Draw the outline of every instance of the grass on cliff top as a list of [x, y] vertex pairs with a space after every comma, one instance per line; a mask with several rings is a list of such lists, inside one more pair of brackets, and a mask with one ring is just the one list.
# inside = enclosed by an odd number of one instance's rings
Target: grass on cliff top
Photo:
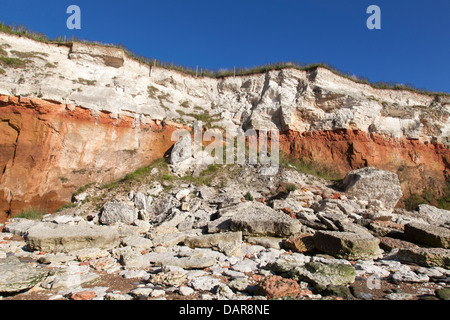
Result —
[[429, 90], [417, 88], [410, 84], [399, 84], [392, 82], [373, 82], [363, 77], [352, 75], [324, 62], [318, 63], [283, 62], [271, 63], [260, 66], [256, 66], [249, 68], [223, 69], [217, 70], [209, 70], [205, 68], [192, 68], [170, 62], [170, 63], [153, 58], [149, 58], [134, 52], [120, 44], [107, 44], [95, 41], [82, 40], [76, 37], [59, 37], [52, 39], [42, 33], [30, 30], [22, 25], [7, 25], [0, 22], [0, 32], [26, 37], [40, 42], [57, 44], [70, 46], [74, 42], [93, 44], [103, 46], [121, 48], [130, 57], [138, 61], [148, 65], [177, 71], [194, 76], [217, 78], [223, 78], [233, 76], [240, 76], [264, 73], [269, 71], [286, 69], [291, 68], [306, 71], [314, 71], [320, 67], [325, 68], [338, 75], [346, 78], [358, 83], [366, 84], [378, 89], [405, 90], [427, 95], [432, 95], [436, 96], [441, 95], [450, 96], [450, 93], [438, 92], [433, 92]]

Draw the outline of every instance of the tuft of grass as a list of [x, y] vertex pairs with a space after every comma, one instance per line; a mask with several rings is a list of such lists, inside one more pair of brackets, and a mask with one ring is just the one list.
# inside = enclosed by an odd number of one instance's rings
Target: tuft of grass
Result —
[[193, 118], [198, 121], [201, 121], [204, 126], [208, 128], [212, 128], [215, 127], [213, 123], [218, 121], [221, 119], [219, 115], [211, 115], [207, 112], [199, 113], [189, 113], [185, 112], [182, 110], [177, 109], [176, 112], [182, 116], [188, 116]]
[[6, 72], [4, 69], [0, 68], [0, 75], [7, 73]]
[[42, 210], [38, 208], [38, 209], [30, 207], [30, 208], [27, 209], [23, 211], [18, 215], [17, 214], [16, 218], [23, 218], [31, 220], [37, 220], [42, 218], [47, 213]]
[[190, 107], [190, 103], [188, 101], [184, 101], [179, 105], [185, 108], [189, 108]]
[[77, 207], [77, 204], [75, 203], [70, 203], [66, 204], [59, 208], [56, 212], [59, 212], [66, 209], [73, 208]]
[[0, 56], [0, 65], [2, 65], [14, 68], [25, 68], [28, 62], [27, 60], [23, 60], [18, 58], [13, 58], [2, 56]]
[[7, 56], [8, 55], [7, 51], [0, 47], [0, 56]]
[[344, 177], [343, 175], [335, 171], [333, 168], [324, 166], [313, 161], [307, 161], [303, 159], [297, 159], [282, 152], [280, 152], [279, 161], [279, 166], [283, 168], [295, 168], [297, 171], [313, 175], [326, 180], [337, 182], [341, 181]]
[[79, 188], [73, 195], [74, 196], [75, 196], [82, 193], [91, 187], [95, 184], [93, 181], [92, 183], [86, 184], [86, 185]]
[[151, 98], [156, 99], [157, 92], [159, 92], [159, 89], [155, 87], [150, 85], [150, 86], [147, 87], [147, 89], [148, 97]]
[[253, 201], [254, 199], [254, 197], [252, 196], [250, 192], [248, 192], [244, 195], [244, 199], [247, 201]]
[[402, 203], [406, 210], [411, 211], [415, 211], [420, 204], [428, 204], [436, 207], [441, 209], [450, 210], [450, 183], [448, 183], [444, 190], [442, 197], [435, 197], [437, 196], [429, 191], [419, 194], [415, 193], [404, 199], [402, 199]]
[[78, 78], [78, 80], [73, 80], [72, 79], [73, 83], [77, 83], [85, 85], [92, 86], [96, 85], [97, 80], [89, 80], [82, 78]]
[[295, 191], [297, 188], [298, 187], [294, 184], [288, 184], [286, 188], [286, 191], [289, 193]]
[[25, 52], [13, 50], [11, 50], [11, 53], [19, 58], [24, 59], [33, 58], [37, 58], [48, 57], [48, 54], [43, 52], [29, 51], [31, 52]]

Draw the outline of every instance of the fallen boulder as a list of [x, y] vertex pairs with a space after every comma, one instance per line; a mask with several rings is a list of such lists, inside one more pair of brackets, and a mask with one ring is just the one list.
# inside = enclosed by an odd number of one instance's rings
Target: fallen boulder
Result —
[[314, 236], [314, 245], [316, 249], [338, 258], [342, 258], [350, 260], [367, 259], [373, 259], [377, 258], [381, 255], [381, 251], [379, 247], [379, 240], [367, 233], [338, 232], [336, 231], [317, 231]]
[[424, 204], [422, 204], [418, 206], [418, 212], [422, 215], [426, 216], [429, 219], [430, 223], [433, 223], [437, 225], [450, 225], [450, 211], [448, 210], [440, 209], [430, 205]]
[[15, 293], [29, 289], [36, 285], [48, 275], [48, 270], [41, 270], [33, 267], [29, 264], [21, 262], [18, 258], [12, 256], [0, 260], [0, 293]]
[[428, 245], [432, 247], [445, 248], [450, 248], [450, 230], [440, 227], [425, 224], [417, 223], [410, 223], [405, 225], [404, 232], [404, 237], [408, 240], [416, 243], [420, 243]]
[[191, 248], [214, 248], [228, 256], [235, 256], [239, 257], [241, 255], [242, 237], [242, 232], [228, 232], [224, 233], [220, 233], [203, 235], [188, 237], [184, 239], [183, 244]]
[[392, 211], [402, 196], [402, 193], [400, 183], [397, 174], [385, 170], [377, 169], [370, 167], [349, 171], [340, 185], [348, 198], [354, 197], [359, 200], [371, 201], [378, 200], [381, 204], [386, 211]]
[[106, 203], [101, 210], [100, 223], [105, 225], [109, 225], [113, 224], [117, 222], [121, 222], [125, 224], [133, 224], [138, 217], [137, 213], [134, 209], [123, 203], [113, 200], [113, 201]]
[[301, 231], [301, 223], [296, 219], [294, 219], [285, 214], [275, 210], [259, 202], [254, 202], [246, 211], [240, 212], [231, 216], [231, 220], [230, 229], [233, 231], [241, 231], [245, 235], [260, 235], [280, 237], [286, 237], [292, 235]]
[[68, 252], [88, 248], [111, 249], [119, 244], [119, 236], [117, 230], [111, 227], [94, 226], [86, 225], [76, 225], [76, 226], [60, 224], [46, 223], [41, 222], [30, 228], [27, 233], [26, 238], [26, 242], [30, 250], [53, 252]]
[[350, 264], [334, 263], [309, 262], [302, 266], [297, 266], [290, 271], [290, 275], [293, 279], [305, 281], [310, 283], [317, 287], [325, 288], [329, 285], [345, 285], [353, 283], [356, 277], [356, 272], [354, 267]]

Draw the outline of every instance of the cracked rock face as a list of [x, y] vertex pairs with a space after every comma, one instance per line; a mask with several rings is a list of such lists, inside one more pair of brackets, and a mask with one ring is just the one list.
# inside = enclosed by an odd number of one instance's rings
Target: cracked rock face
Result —
[[9, 258], [0, 259], [0, 293], [14, 293], [29, 289], [36, 285], [48, 275], [48, 271], [44, 270], [39, 270], [30, 266], [26, 263], [19, 262], [21, 261], [15, 257], [7, 257]]
[[[410, 195], [410, 190], [424, 191], [431, 187], [436, 194], [442, 194], [449, 171], [450, 101], [449, 96], [426, 95], [404, 90], [381, 90], [340, 76], [323, 67], [307, 71], [290, 68], [245, 76], [218, 78], [194, 77], [175, 71], [143, 64], [126, 55], [122, 49], [74, 42], [68, 47], [41, 43], [27, 38], [0, 33], [0, 44], [8, 57], [19, 59], [25, 55], [29, 57], [20, 68], [2, 66], [6, 71], [0, 78], [0, 213], [3, 220], [31, 206], [54, 211], [70, 200], [73, 193], [80, 187], [95, 180], [104, 183], [116, 180], [164, 155], [173, 146], [171, 135], [174, 130], [192, 125], [195, 120], [202, 119], [205, 128], [216, 127], [231, 131], [238, 129], [280, 130], [280, 149], [298, 159], [303, 159], [335, 171], [340, 176], [351, 170], [372, 166], [398, 173], [404, 196]], [[197, 159], [190, 159], [179, 172], [196, 171]]]

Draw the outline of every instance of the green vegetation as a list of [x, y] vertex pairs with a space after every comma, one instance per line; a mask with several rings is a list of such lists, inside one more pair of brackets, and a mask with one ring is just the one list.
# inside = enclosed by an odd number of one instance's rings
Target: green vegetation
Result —
[[78, 205], [75, 203], [70, 203], [66, 204], [59, 208], [56, 212], [59, 212], [66, 209], [73, 208], [77, 207]]
[[253, 201], [254, 199], [254, 197], [252, 196], [250, 192], [248, 192], [244, 195], [244, 199], [247, 201]]
[[207, 112], [205, 111], [202, 113], [196, 114], [198, 113], [187, 113], [182, 110], [176, 110], [176, 112], [182, 116], [188, 116], [193, 118], [198, 121], [201, 121], [204, 126], [210, 128], [215, 128], [213, 127], [221, 128], [218, 126], [213, 125], [213, 123], [218, 121], [221, 119], [220, 115], [211, 115]]
[[422, 193], [424, 194], [419, 194], [415, 193], [406, 198], [402, 200], [404, 206], [406, 210], [411, 211], [417, 210], [417, 207], [421, 204], [428, 204], [434, 206], [441, 209], [450, 210], [450, 183], [448, 183], [444, 191], [444, 195], [440, 198], [436, 198], [436, 195], [430, 191]]
[[0, 56], [7, 56], [8, 55], [7, 51], [6, 51], [2, 48], [0, 46]]
[[140, 62], [148, 65], [178, 71], [190, 75], [200, 77], [222, 78], [233, 76], [241, 76], [262, 73], [275, 70], [281, 70], [289, 68], [313, 72], [320, 67], [325, 68], [336, 74], [344, 77], [358, 83], [366, 84], [379, 89], [406, 90], [422, 94], [431, 95], [443, 95], [448, 96], [450, 93], [438, 92], [432, 92], [428, 90], [415, 88], [412, 84], [399, 84], [391, 82], [372, 82], [365, 78], [356, 76], [342, 71], [326, 63], [319, 63], [307, 64], [296, 62], [283, 62], [267, 64], [250, 68], [242, 68], [230, 69], [210, 70], [203, 68], [193, 68], [166, 62], [158, 60], [154, 58], [149, 58], [135, 53], [122, 45], [112, 44], [82, 40], [75, 37], [68, 38], [64, 37], [58, 37], [53, 40], [41, 33], [32, 31], [21, 25], [6, 25], [0, 22], [0, 32], [26, 37], [38, 41], [46, 43], [53, 43], [61, 45], [69, 45], [74, 42], [94, 44], [101, 46], [122, 48], [128, 56]]
[[58, 63], [57, 62], [53, 63], [47, 62], [45, 65], [46, 68], [56, 68]]
[[0, 75], [7, 73], [6, 72], [4, 69], [0, 68]]
[[184, 101], [179, 105], [185, 108], [189, 108], [190, 107], [190, 103], [188, 101]]
[[27, 60], [23, 60], [18, 58], [11, 58], [3, 56], [0, 56], [0, 65], [3, 65], [14, 68], [22, 68], [26, 66], [28, 62]]
[[159, 88], [158, 90], [157, 88], [153, 86], [149, 86], [147, 87], [148, 97], [151, 98], [155, 99], [156, 97], [157, 92], [159, 92]]
[[90, 183], [84, 186], [79, 188], [73, 195], [74, 196], [78, 195], [84, 192], [89, 188], [93, 186], [96, 183], [91, 182], [93, 183]]
[[295, 191], [297, 188], [298, 187], [294, 184], [288, 184], [286, 188], [286, 191], [289, 193]]
[[96, 80], [89, 80], [82, 78], [78, 78], [78, 80], [73, 80], [72, 79], [73, 83], [78, 83], [86, 85], [93, 86], [96, 84]]
[[47, 213], [41, 210], [42, 209], [37, 209], [31, 207], [26, 210], [22, 211], [19, 215], [16, 216], [16, 218], [23, 218], [33, 220], [37, 220], [42, 218]]
[[282, 152], [280, 152], [279, 160], [279, 164], [281, 168], [293, 168], [300, 172], [309, 174], [331, 181], [337, 182], [341, 181], [344, 177], [343, 175], [335, 171], [331, 166], [329, 167], [319, 164], [313, 161], [307, 161], [303, 159], [297, 159]]
[[48, 54], [43, 52], [38, 52], [34, 51], [28, 52], [24, 52], [13, 50], [12, 49], [11, 53], [19, 58], [23, 59], [32, 58], [41, 58], [42, 60], [42, 56], [44, 57], [48, 57]]

